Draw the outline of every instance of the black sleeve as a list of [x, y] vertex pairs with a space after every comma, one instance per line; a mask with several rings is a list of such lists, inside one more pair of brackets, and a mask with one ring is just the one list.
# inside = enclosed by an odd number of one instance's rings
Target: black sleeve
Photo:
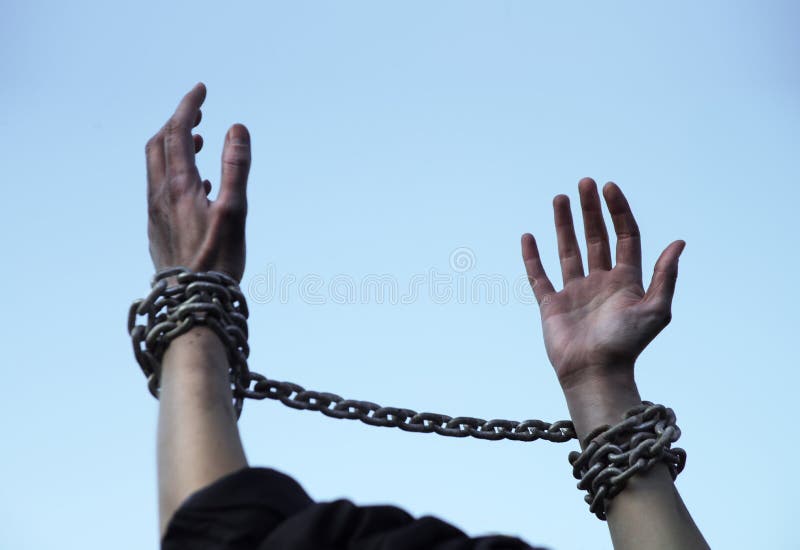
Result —
[[275, 470], [263, 468], [245, 468], [224, 477], [190, 496], [175, 513], [168, 526], [162, 541], [162, 550], [491, 550], [534, 550], [517, 538], [498, 536], [470, 538], [457, 528], [435, 517], [427, 516], [415, 519], [406, 512], [394, 506], [357, 506], [345, 499], [324, 503], [315, 503], [295, 480]]

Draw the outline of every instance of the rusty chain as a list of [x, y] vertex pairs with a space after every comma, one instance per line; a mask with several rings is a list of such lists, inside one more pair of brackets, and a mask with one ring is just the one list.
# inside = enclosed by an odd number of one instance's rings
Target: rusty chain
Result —
[[[147, 379], [150, 393], [158, 399], [161, 360], [171, 340], [198, 325], [207, 326], [217, 334], [227, 348], [233, 405], [237, 420], [241, 415], [244, 399], [274, 399], [293, 409], [317, 411], [332, 418], [359, 420], [371, 426], [396, 427], [405, 431], [492, 440], [532, 441], [542, 439], [553, 442], [565, 442], [577, 438], [572, 422], [563, 420], [550, 423], [540, 420], [521, 421], [451, 416], [402, 408], [382, 406], [368, 401], [345, 399], [333, 393], [313, 391], [291, 382], [275, 381], [248, 369], [247, 360], [249, 355], [246, 300], [235, 280], [222, 272], [192, 272], [182, 266], [160, 271], [154, 276], [148, 296], [133, 303], [128, 314], [128, 332], [132, 338], [135, 357]], [[598, 518], [605, 520], [607, 503], [622, 490], [630, 477], [662, 461], [666, 462], [674, 480], [684, 467], [687, 453], [682, 449], [669, 446], [680, 437], [673, 410], [645, 401], [626, 413], [624, 420], [614, 426], [602, 425], [587, 436], [584, 452], [570, 452], [569, 460], [580, 489], [587, 490], [585, 500]], [[135, 324], [139, 316], [146, 317], [146, 324]], [[167, 281], [172, 277], [177, 282], [170, 286]]]
[[574, 451], [569, 454], [569, 460], [573, 467], [573, 476], [580, 480], [577, 487], [587, 491], [585, 498], [593, 514], [605, 521], [607, 504], [622, 490], [633, 475], [649, 469], [659, 462], [665, 462], [674, 481], [686, 465], [686, 453], [682, 448], [669, 448], [681, 435], [673, 410], [646, 400], [624, 413], [624, 420], [614, 426], [604, 425], [593, 430], [585, 439], [587, 443], [582, 453]]

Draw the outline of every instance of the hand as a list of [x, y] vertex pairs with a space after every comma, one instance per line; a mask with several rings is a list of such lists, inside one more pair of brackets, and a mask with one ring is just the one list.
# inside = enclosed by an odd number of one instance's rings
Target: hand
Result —
[[237, 124], [231, 127], [227, 133], [222, 155], [222, 173], [218, 197], [214, 202], [208, 199], [212, 183], [201, 178], [193, 157], [202, 149], [203, 141], [201, 135], [192, 135], [192, 129], [200, 123], [202, 115], [200, 108], [206, 96], [206, 87], [199, 83], [182, 99], [175, 112], [162, 129], [149, 140], [146, 145], [150, 251], [156, 270], [182, 265], [196, 271], [221, 271], [240, 281], [244, 271], [245, 251], [246, 186], [251, 160], [249, 133], [243, 125]]
[[643, 288], [642, 277], [640, 235], [635, 219], [621, 190], [613, 183], [606, 184], [603, 191], [617, 237], [616, 264], [612, 269], [608, 234], [603, 218], [596, 184], [591, 178], [584, 178], [578, 183], [587, 243], [589, 276], [585, 276], [580, 250], [574, 229], [569, 200], [566, 195], [557, 195], [553, 201], [559, 253], [564, 285], [564, 289], [557, 293], [544, 271], [534, 237], [526, 233], [522, 238], [522, 253], [529, 279], [540, 308], [546, 351], [563, 388], [582, 384], [592, 378], [619, 375], [633, 379], [634, 362], [647, 345], [671, 321], [671, 304], [678, 272], [678, 259], [685, 245], [684, 241], [674, 241], [662, 253], [656, 263], [653, 278], [646, 293]]

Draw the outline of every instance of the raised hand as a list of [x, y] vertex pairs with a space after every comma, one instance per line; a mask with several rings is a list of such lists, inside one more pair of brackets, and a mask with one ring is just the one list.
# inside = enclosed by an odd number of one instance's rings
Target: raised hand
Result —
[[206, 87], [201, 82], [186, 94], [169, 120], [148, 142], [146, 146], [150, 251], [156, 270], [182, 265], [196, 271], [220, 270], [240, 282], [245, 264], [245, 221], [247, 209], [246, 188], [251, 159], [249, 132], [242, 124], [233, 125], [227, 133], [222, 154], [222, 169], [219, 196], [212, 202], [208, 198], [211, 188], [210, 180], [202, 180], [195, 163], [195, 154], [202, 149], [203, 141], [201, 135], [192, 135], [192, 129], [200, 123], [202, 116], [200, 109], [206, 95]]
[[641, 250], [639, 229], [626, 199], [616, 183], [604, 185], [603, 192], [617, 236], [616, 265], [612, 266], [609, 238], [603, 218], [596, 184], [591, 178], [584, 178], [578, 183], [586, 237], [589, 275], [585, 275], [580, 248], [576, 237], [568, 196], [557, 195], [553, 202], [559, 252], [564, 288], [557, 293], [543, 268], [535, 239], [530, 233], [522, 236], [522, 253], [529, 279], [540, 307], [546, 350], [563, 388], [584, 383], [587, 379], [620, 374], [633, 376], [634, 361], [646, 346], [671, 321], [671, 304], [678, 272], [678, 259], [685, 245], [683, 240], [674, 241], [662, 253], [656, 263], [653, 278], [645, 293], [642, 281]]

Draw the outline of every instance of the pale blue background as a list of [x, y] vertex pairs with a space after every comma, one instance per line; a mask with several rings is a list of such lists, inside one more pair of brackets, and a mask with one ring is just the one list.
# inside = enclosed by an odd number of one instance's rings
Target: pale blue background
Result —
[[[231, 122], [245, 122], [253, 135], [246, 284], [272, 264], [279, 273], [362, 276], [391, 273], [401, 281], [432, 268], [446, 273], [452, 250], [469, 246], [478, 262], [470, 274], [497, 273], [511, 280], [522, 274], [518, 240], [525, 230], [538, 236], [547, 270], [560, 288], [551, 206], [553, 195], [567, 192], [577, 206], [577, 180], [585, 175], [618, 182], [629, 198], [642, 230], [646, 283], [659, 252], [675, 238], [687, 240], [670, 324], [641, 357], [636, 371], [642, 395], [675, 408], [690, 460], [677, 485], [697, 522], [714, 548], [798, 548], [793, 532], [797, 491], [797, 246], [800, 11], [796, 2], [547, 3], [538, 1], [272, 2], [224, 4], [204, 2], [30, 2], [4, 0], [0, 17], [0, 158], [3, 190], [2, 346], [0, 547], [4, 549], [99, 548], [136, 549], [156, 547], [155, 427], [157, 407], [132, 356], [124, 322], [130, 301], [146, 293], [152, 270], [146, 240], [144, 145], [195, 81], [208, 84], [200, 170], [217, 185], [222, 138]], [[251, 304], [252, 369], [351, 397], [426, 410], [486, 417], [562, 419], [568, 412], [544, 351], [536, 307], [518, 303], [433, 303], [424, 297], [412, 304], [309, 305], [295, 296], [284, 303]], [[502, 531], [554, 549], [610, 548], [606, 525], [589, 515], [566, 460], [574, 445], [457, 440], [385, 430], [261, 402], [247, 403], [240, 427], [251, 464], [272, 466], [297, 477], [316, 499], [352, 498], [359, 503], [390, 503], [451, 521], [472, 535]]]

